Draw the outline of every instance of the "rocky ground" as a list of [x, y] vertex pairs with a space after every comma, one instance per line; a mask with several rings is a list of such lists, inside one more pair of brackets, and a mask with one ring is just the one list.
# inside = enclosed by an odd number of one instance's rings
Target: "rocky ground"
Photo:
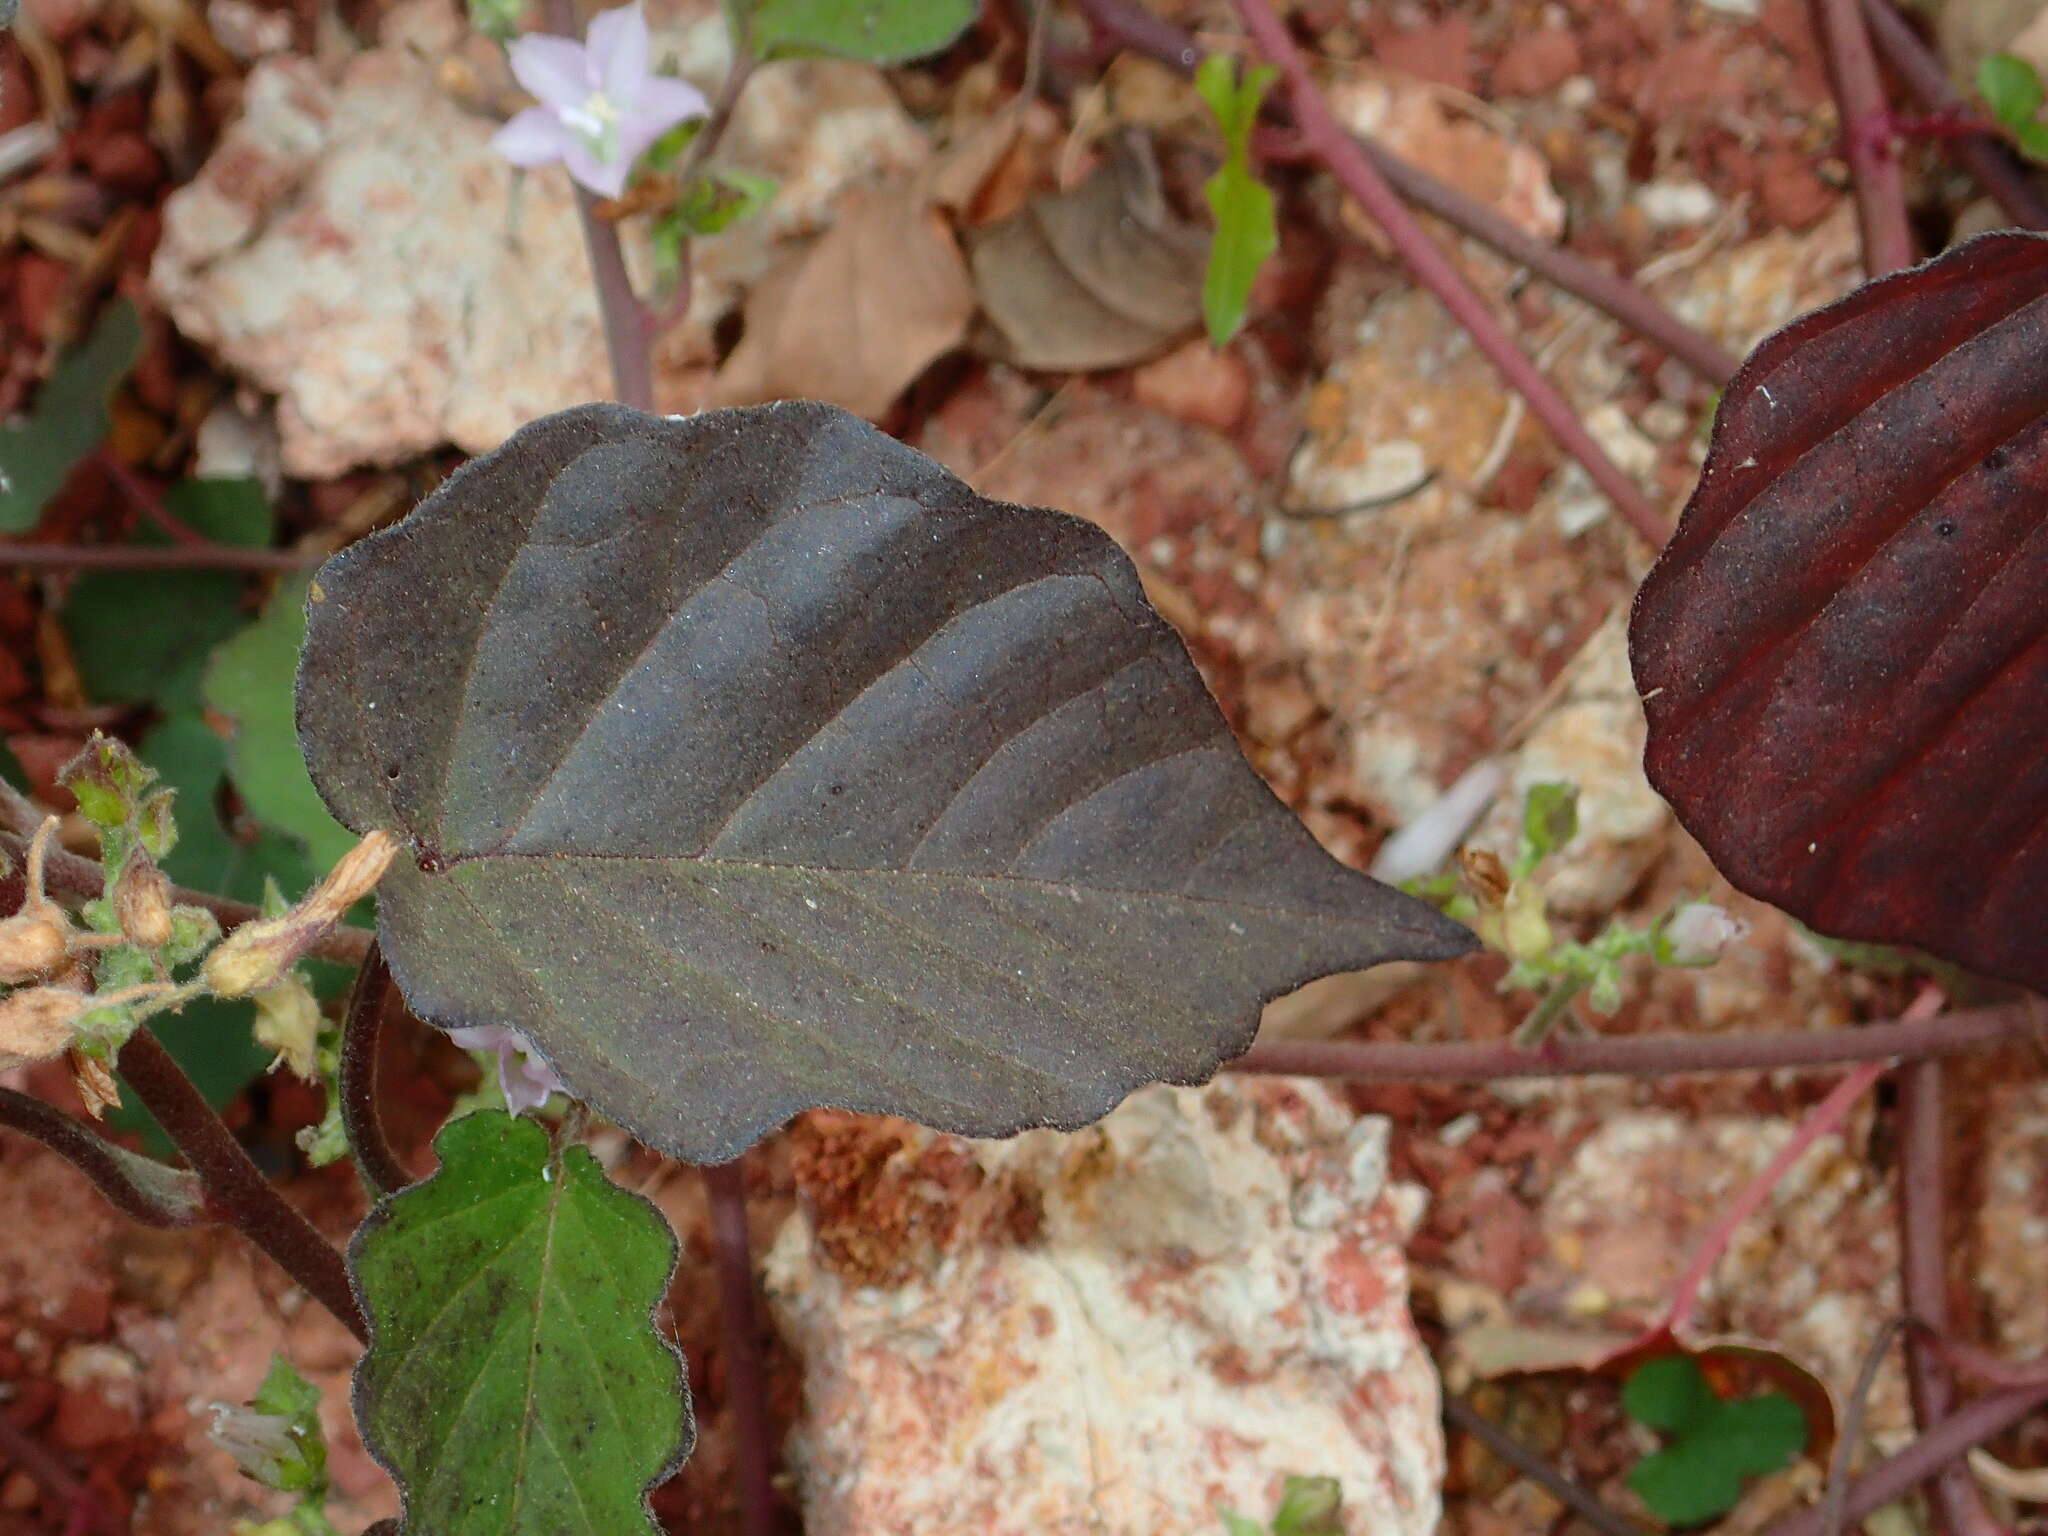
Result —
[[[1141, 1094], [1096, 1131], [977, 1145], [880, 1120], [812, 1113], [748, 1160], [790, 1508], [816, 1536], [935, 1530], [1217, 1531], [1221, 1507], [1263, 1514], [1285, 1472], [1341, 1476], [1357, 1532], [1571, 1530], [1552, 1497], [1437, 1421], [1439, 1379], [1626, 1509], [1626, 1469], [1649, 1445], [1590, 1361], [1657, 1318], [1695, 1238], [1832, 1083], [1824, 1073], [1650, 1081], [1354, 1088], [1247, 1079]], [[1184, 326], [1112, 366], [1055, 366], [1088, 327], [1073, 295], [957, 317], [851, 369], [887, 426], [991, 495], [1087, 516], [1120, 541], [1196, 657], [1256, 766], [1335, 854], [1360, 864], [1478, 762], [1499, 762], [1505, 788], [1474, 838], [1505, 849], [1529, 784], [1576, 783], [1584, 830], [1550, 873], [1554, 910], [1587, 933], [1701, 893], [1750, 920], [1751, 935], [1713, 970], [1632, 973], [1613, 1031], [1838, 1028], [1899, 1012], [1910, 983], [1842, 960], [1723, 884], [1647, 785], [1621, 623], [1650, 556], [1324, 177], [1280, 165], [1284, 236], [1243, 335], [1219, 354]], [[399, 513], [461, 453], [490, 448], [523, 419], [607, 392], [609, 376], [566, 181], [513, 175], [485, 144], [510, 96], [502, 64], [445, 0], [326, 7], [239, 0], [29, 0], [0, 58], [0, 411], [15, 410], [111, 293], [144, 305], [146, 349], [113, 403], [113, 453], [143, 475], [256, 473], [275, 484], [286, 537], [334, 542]], [[1339, 113], [1537, 237], [1617, 267], [1735, 354], [1860, 275], [1834, 107], [1801, 0], [1302, 0]], [[208, 1402], [246, 1398], [278, 1348], [325, 1386], [344, 1530], [397, 1509], [346, 1421], [347, 1336], [227, 1234], [138, 1232], [51, 1156], [0, 1137], [0, 1413], [144, 1536], [211, 1535], [264, 1506], [203, 1437]], [[745, 97], [729, 153], [781, 186], [768, 213], [702, 244], [694, 306], [658, 349], [662, 403], [675, 411], [802, 386], [805, 356], [835, 349], [828, 282], [808, 355], [747, 302], [826, 230], [892, 198], [889, 229], [937, 209], [929, 181], [1007, 109], [1022, 65], [1016, 7], [998, 5], [940, 69], [777, 65]], [[1869, 1102], [1801, 1160], [1717, 1269], [1696, 1324], [1780, 1351], [1842, 1400], [1897, 1297], [1891, 1146]], [[1953, 1072], [1952, 1278], [1959, 1316], [2014, 1356], [2048, 1350], [2048, 1294], [2039, 1283], [2048, 1098], [2037, 1063], [2013, 1052]], [[1674, 513], [1700, 464], [1713, 387], [1610, 320], [1440, 226], [1445, 246], [1622, 467]], [[983, 242], [1036, 192], [1074, 186], [1124, 128], [1156, 135], [1169, 181], [1200, 116], [1185, 87], [1134, 57], [1095, 79], [1070, 16], [1053, 28], [1045, 84], [947, 215]], [[603, 1157], [677, 1224], [686, 1256], [670, 1306], [699, 1397], [700, 1450], [654, 1505], [673, 1530], [736, 1530], [725, 1375], [700, 1180], [603, 1131]], [[1269, 1032], [1415, 1040], [1500, 1039], [1529, 1007], [1486, 959], [1324, 984], [1270, 1011]], [[0, 582], [0, 729], [31, 775], [47, 775], [92, 727], [138, 721], [85, 699], [52, 608], [61, 576]], [[319, 1110], [302, 1087], [273, 1079], [234, 1111], [299, 1202], [339, 1235], [361, 1210], [351, 1174], [296, 1167], [289, 1134]], [[423, 1028], [391, 1041], [402, 1140], [416, 1151], [474, 1066]], [[2018, 36], [2048, 57], [2048, 12], [1957, 1], [1929, 23], [1956, 68]], [[713, 0], [649, 0], [659, 36], [690, 78], [715, 86], [724, 44]], [[1932, 148], [1906, 148], [1917, 217], [1932, 244], [1986, 216]], [[48, 511], [38, 537], [87, 541], [123, 532], [135, 514], [92, 467]], [[73, 1505], [0, 1449], [0, 1535], [76, 1531]], [[1819, 1486], [1809, 1461], [1756, 1487], [1727, 1528], [1746, 1530]], [[1903, 1380], [1886, 1368], [1866, 1424], [1880, 1448], [1910, 1436]], [[1227, 4], [1157, 3], [1207, 39], [1235, 35]], [[2019, 1468], [2048, 1454], [2037, 1430], [1994, 1447]]]

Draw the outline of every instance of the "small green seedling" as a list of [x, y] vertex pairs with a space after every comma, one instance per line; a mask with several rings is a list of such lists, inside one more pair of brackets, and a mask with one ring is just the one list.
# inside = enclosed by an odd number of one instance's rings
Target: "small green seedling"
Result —
[[1624, 1385], [1623, 1406], [1632, 1418], [1667, 1437], [1664, 1448], [1644, 1458], [1628, 1475], [1628, 1484], [1662, 1522], [1679, 1527], [1698, 1525], [1725, 1515], [1737, 1503], [1746, 1480], [1780, 1470], [1804, 1449], [1808, 1437], [1804, 1414], [1792, 1399], [1777, 1392], [1731, 1401], [1715, 1395], [1696, 1361], [1681, 1354], [1650, 1360], [1635, 1370]]
[[1260, 270], [1278, 246], [1274, 198], [1251, 167], [1249, 145], [1263, 99], [1278, 72], [1271, 66], [1257, 66], [1242, 72], [1233, 57], [1213, 54], [1203, 60], [1196, 73], [1195, 86], [1215, 116], [1227, 143], [1225, 164], [1204, 183], [1204, 194], [1216, 222], [1203, 288], [1203, 313], [1212, 345], [1221, 348], [1241, 329], [1252, 289]]
[[2044, 100], [2044, 86], [2033, 64], [2011, 53], [1996, 53], [1984, 58], [1977, 71], [1977, 89], [1994, 118], [2008, 131], [2018, 147], [2033, 160], [2048, 161], [2048, 124], [2035, 120]]
[[1281, 1500], [1268, 1524], [1227, 1511], [1220, 1512], [1226, 1536], [1343, 1536], [1341, 1485], [1336, 1478], [1290, 1476], [1285, 1479]]

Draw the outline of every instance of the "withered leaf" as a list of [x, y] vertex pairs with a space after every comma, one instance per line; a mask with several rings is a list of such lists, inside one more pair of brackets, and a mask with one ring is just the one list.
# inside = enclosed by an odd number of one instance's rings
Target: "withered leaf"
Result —
[[1333, 861], [1245, 763], [1176, 635], [1144, 602], [1134, 567], [1102, 532], [1077, 518], [983, 500], [941, 468], [840, 410], [805, 401], [667, 420], [598, 404], [543, 418], [459, 472], [407, 519], [332, 558], [319, 572], [299, 682], [299, 721], [311, 772], [337, 817], [356, 830], [391, 829], [413, 845], [380, 890], [379, 929], [393, 971], [415, 1011], [444, 1025], [507, 1024], [525, 1033], [577, 1094], [657, 1147], [691, 1160], [727, 1159], [798, 1108], [827, 1104], [898, 1114], [975, 1136], [1096, 1119], [1143, 1081], [1198, 1081], [1248, 1045], [1263, 1002], [1321, 973], [1466, 950], [1464, 929]]
[[1120, 367], [1152, 356], [1199, 326], [1207, 236], [1172, 213], [1160, 188], [1157, 167], [1139, 140], [1123, 135], [1110, 159], [1072, 191], [1035, 197], [1015, 215], [977, 234], [969, 252], [974, 281], [990, 329], [984, 349], [1022, 368], [1080, 371]]
[[1629, 639], [1650, 728], [1646, 765], [1652, 781], [1732, 882], [1833, 936], [1920, 947], [1991, 974], [2047, 989], [2048, 985], [2048, 567], [2048, 237], [2005, 232], [1976, 239], [1923, 266], [1869, 284], [1767, 338], [1726, 391], [1698, 489], [1638, 596]]

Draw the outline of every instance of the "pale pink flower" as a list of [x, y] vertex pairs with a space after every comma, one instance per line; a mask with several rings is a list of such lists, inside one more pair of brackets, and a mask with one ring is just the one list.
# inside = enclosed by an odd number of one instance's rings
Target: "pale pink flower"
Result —
[[1684, 966], [1703, 966], [1712, 964], [1750, 932], [1750, 925], [1719, 906], [1703, 902], [1693, 902], [1680, 907], [1665, 924], [1662, 935], [1664, 954], [1669, 963]]
[[601, 12], [590, 23], [587, 44], [553, 35], [529, 35], [508, 45], [509, 62], [516, 80], [540, 103], [513, 116], [492, 139], [493, 146], [516, 166], [531, 167], [562, 163], [577, 182], [602, 197], [620, 196], [634, 165], [657, 139], [682, 122], [705, 115], [709, 107], [702, 93], [684, 81], [651, 74], [651, 39], [640, 3]]
[[566, 1086], [534, 1051], [530, 1042], [519, 1032], [501, 1024], [448, 1029], [448, 1036], [462, 1049], [495, 1053], [507, 1111], [514, 1115], [543, 1106], [552, 1093], [568, 1091]]

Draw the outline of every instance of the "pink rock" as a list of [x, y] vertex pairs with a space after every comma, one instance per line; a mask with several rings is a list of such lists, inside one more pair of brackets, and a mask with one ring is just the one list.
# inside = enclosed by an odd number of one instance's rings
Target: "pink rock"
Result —
[[[1403, 1243], [1419, 1211], [1420, 1193], [1387, 1182], [1387, 1122], [1357, 1116], [1316, 1083], [1226, 1078], [1204, 1089], [1146, 1089], [1095, 1128], [1076, 1133], [1033, 1132], [1005, 1142], [964, 1142], [908, 1127], [891, 1161], [930, 1167], [934, 1150], [956, 1151], [977, 1170], [951, 1236], [924, 1245], [905, 1269], [848, 1273], [803, 1208], [784, 1225], [765, 1264], [770, 1303], [807, 1363], [806, 1403], [790, 1449], [810, 1536], [880, 1536], [935, 1531], [1213, 1536], [1223, 1510], [1268, 1517], [1287, 1474], [1335, 1476], [1343, 1485], [1346, 1531], [1386, 1536], [1435, 1530], [1443, 1465], [1436, 1375], [1409, 1317]], [[1040, 1211], [1036, 1222], [979, 1219], [973, 1205]]]

